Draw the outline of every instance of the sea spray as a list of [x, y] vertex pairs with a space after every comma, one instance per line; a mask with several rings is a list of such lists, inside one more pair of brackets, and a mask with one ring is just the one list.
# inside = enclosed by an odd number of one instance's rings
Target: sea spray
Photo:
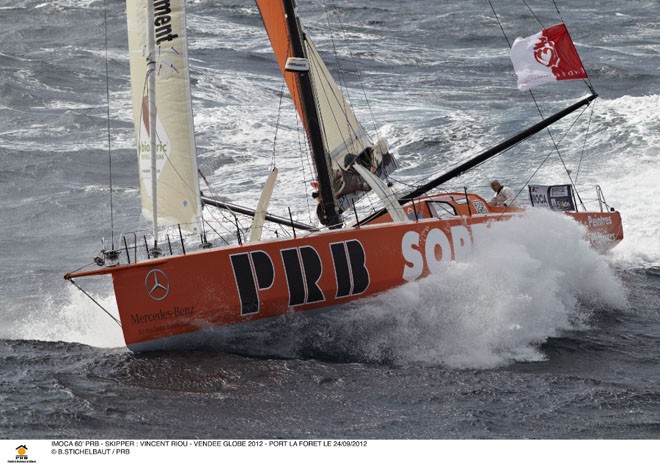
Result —
[[[56, 300], [50, 295], [43, 296], [41, 301], [36, 302], [34, 308], [26, 312], [23, 318], [18, 321], [14, 329], [16, 338], [31, 340], [75, 342], [97, 347], [112, 348], [125, 346], [120, 327], [100, 308], [87, 297], [71, 286], [65, 298]], [[96, 301], [115, 317], [119, 317], [114, 295], [101, 294], [93, 297]]]
[[[602, 188], [608, 204], [621, 212], [625, 238], [609, 255], [614, 267], [639, 269], [660, 266], [660, 226], [657, 220], [660, 216], [660, 188], [658, 184], [660, 177], [660, 123], [657, 117], [660, 94], [642, 96], [623, 96], [616, 99], [604, 99], [597, 103], [592, 131], [580, 170], [579, 185], [584, 186], [580, 193], [586, 201], [594, 196], [593, 186], [599, 184]], [[576, 140], [572, 144], [577, 146], [580, 141]]]
[[483, 241], [466, 261], [446, 264], [441, 272], [355, 304], [343, 311], [319, 316], [317, 324], [309, 323], [289, 338], [297, 339], [299, 355], [323, 355], [331, 358], [333, 351], [342, 358], [376, 362], [440, 364], [456, 367], [485, 368], [504, 365], [514, 361], [537, 361], [545, 358], [539, 348], [540, 343], [563, 332], [588, 327], [591, 316], [585, 310], [625, 306], [625, 291], [605, 259], [592, 250], [584, 239], [584, 230], [568, 218], [548, 211], [532, 210], [523, 216], [509, 221], [493, 223]]

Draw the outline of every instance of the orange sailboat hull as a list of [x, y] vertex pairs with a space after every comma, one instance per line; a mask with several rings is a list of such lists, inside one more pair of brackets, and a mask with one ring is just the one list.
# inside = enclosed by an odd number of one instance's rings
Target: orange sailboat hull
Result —
[[[445, 262], [464, 258], [480, 240], [480, 236], [491, 222], [509, 219], [515, 212], [490, 213], [441, 219], [431, 218], [421, 209], [416, 209], [418, 221], [398, 224], [385, 223], [335, 231], [329, 231], [286, 240], [280, 239], [239, 246], [225, 247], [69, 275], [70, 278], [111, 273], [125, 342], [132, 351], [146, 351], [185, 346], [187, 340], [194, 340], [197, 332], [213, 327], [231, 325], [275, 317], [291, 312], [331, 308], [391, 289], [434, 272]], [[597, 213], [571, 213], [572, 217], [594, 229], [601, 240], [609, 238], [612, 247], [623, 238], [620, 215], [616, 212]]]
[[95, 271], [90, 274], [111, 274], [125, 341], [129, 349], [139, 351], [165, 349], [183, 342], [181, 336], [208, 328], [274, 317], [290, 312], [334, 307], [356, 299], [379, 293], [426, 275], [444, 261], [460, 258], [468, 253], [481, 228], [485, 228], [490, 217], [481, 216], [467, 219], [421, 220], [416, 223], [375, 225], [349, 230], [331, 231], [295, 239], [269, 241], [247, 245], [214, 249]]
[[597, 250], [603, 252], [608, 250], [614, 247], [623, 240], [623, 226], [621, 217], [619, 212], [615, 211], [609, 212], [567, 212], [566, 214], [582, 225], [587, 229], [587, 237], [593, 247]]

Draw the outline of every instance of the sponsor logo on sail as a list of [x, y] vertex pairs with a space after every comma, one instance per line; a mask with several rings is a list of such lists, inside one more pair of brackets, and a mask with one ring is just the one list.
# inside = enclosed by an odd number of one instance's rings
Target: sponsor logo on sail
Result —
[[171, 13], [172, 13], [170, 0], [154, 0], [154, 20], [156, 44], [159, 45], [163, 42], [170, 42], [179, 37], [178, 34], [173, 34]]

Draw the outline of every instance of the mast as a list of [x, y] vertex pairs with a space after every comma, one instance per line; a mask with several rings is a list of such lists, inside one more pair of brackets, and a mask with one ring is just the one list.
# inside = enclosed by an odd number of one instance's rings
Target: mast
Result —
[[158, 179], [157, 175], [156, 134], [156, 97], [155, 93], [156, 81], [156, 75], [155, 70], [156, 66], [155, 47], [154, 12], [154, 6], [152, 0], [147, 0], [147, 45], [148, 81], [147, 86], [149, 109], [149, 125], [151, 168], [152, 204], [152, 220], [153, 226], [154, 254], [157, 250], [158, 232], [157, 189], [157, 183]]
[[[574, 104], [526, 129], [522, 131], [505, 141], [480, 154], [449, 171], [431, 180], [417, 189], [398, 199], [398, 203], [402, 205], [422, 195], [444, 183], [470, 170], [480, 164], [508, 149], [518, 143], [546, 128], [552, 124], [593, 101], [598, 96], [592, 89], [592, 94]], [[361, 225], [367, 223], [383, 215], [387, 210], [381, 209], [358, 223]]]
[[[317, 171], [320, 208], [318, 213], [321, 223], [336, 229], [341, 226], [341, 218], [337, 210], [332, 189], [328, 160], [326, 155], [320, 123], [309, 72], [297, 72], [297, 79], [300, 91], [304, 118], [312, 151], [313, 160]], [[283, 0], [283, 4], [292, 48], [291, 53], [293, 57], [306, 58], [302, 28], [296, 14], [295, 0]]]

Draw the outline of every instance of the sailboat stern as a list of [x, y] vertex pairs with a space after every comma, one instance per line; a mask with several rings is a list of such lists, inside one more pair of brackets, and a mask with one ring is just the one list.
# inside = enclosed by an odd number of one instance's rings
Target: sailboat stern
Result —
[[600, 186], [596, 186], [596, 194], [600, 207], [600, 211], [578, 211], [576, 195], [574, 188], [570, 183], [561, 185], [528, 185], [529, 193], [532, 206], [564, 213], [586, 228], [586, 238], [597, 251], [604, 252], [614, 247], [623, 240], [623, 226], [620, 213], [606, 203]]
[[613, 248], [624, 239], [622, 217], [618, 211], [604, 211], [602, 212], [567, 212], [566, 214], [585, 227], [587, 231], [586, 237], [594, 249], [601, 252], [607, 251]]

